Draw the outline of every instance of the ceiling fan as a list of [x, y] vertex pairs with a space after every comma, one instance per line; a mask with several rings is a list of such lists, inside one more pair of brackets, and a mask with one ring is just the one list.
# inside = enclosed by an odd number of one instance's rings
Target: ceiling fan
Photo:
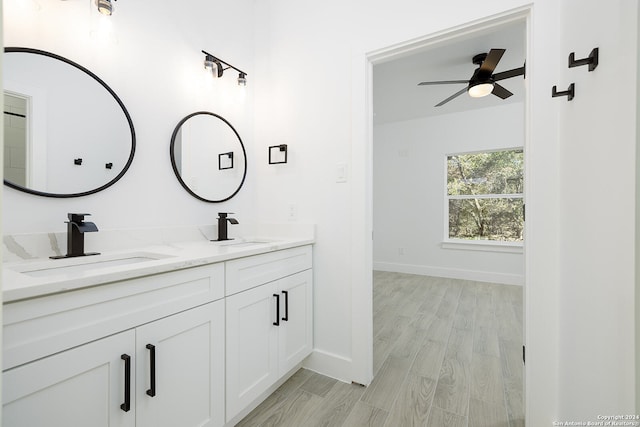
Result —
[[473, 64], [478, 65], [470, 80], [456, 80], [444, 81], [422, 82], [417, 85], [463, 84], [464, 82], [467, 86], [434, 106], [438, 107], [442, 106], [467, 91], [471, 97], [481, 97], [493, 94], [504, 100], [514, 94], [496, 82], [525, 74], [525, 66], [518, 68], [498, 73], [493, 73], [504, 53], [506, 49], [491, 49], [488, 54], [482, 53], [474, 56], [472, 60]]

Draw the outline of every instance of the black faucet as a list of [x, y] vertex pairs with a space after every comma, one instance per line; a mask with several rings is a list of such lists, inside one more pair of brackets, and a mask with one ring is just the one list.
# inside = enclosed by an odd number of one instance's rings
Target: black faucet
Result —
[[234, 224], [240, 224], [235, 218], [230, 218], [226, 216], [234, 213], [223, 213], [221, 212], [217, 214], [220, 216], [217, 218], [218, 222], [218, 239], [214, 240], [216, 241], [234, 240], [229, 238], [228, 239], [227, 228], [227, 222]]
[[55, 259], [84, 256], [97, 255], [100, 253], [94, 252], [84, 253], [84, 233], [89, 232], [97, 232], [98, 230], [97, 226], [93, 223], [84, 221], [84, 216], [90, 216], [90, 214], [72, 213], [68, 213], [67, 230], [67, 254], [60, 256], [51, 256], [50, 258]]

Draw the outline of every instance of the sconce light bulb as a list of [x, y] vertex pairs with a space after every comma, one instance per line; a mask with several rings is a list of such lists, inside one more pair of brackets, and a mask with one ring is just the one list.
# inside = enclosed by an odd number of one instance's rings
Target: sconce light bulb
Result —
[[107, 16], [111, 16], [113, 12], [113, 5], [111, 1], [112, 0], [95, 0], [95, 3], [100, 13]]
[[207, 69], [212, 69], [214, 65], [214, 59], [212, 56], [208, 55], [205, 56], [204, 64], [204, 68]]
[[218, 60], [214, 60], [213, 62], [212, 69], [212, 73], [214, 78], [218, 78], [222, 77], [223, 73], [223, 67], [220, 61]]
[[238, 81], [238, 85], [241, 86], [246, 86], [247, 81], [246, 80], [246, 74], [241, 72], [239, 74]]

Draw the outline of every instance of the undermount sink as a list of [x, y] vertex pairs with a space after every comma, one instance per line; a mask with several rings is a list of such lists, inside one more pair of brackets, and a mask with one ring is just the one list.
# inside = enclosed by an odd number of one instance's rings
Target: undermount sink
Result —
[[146, 252], [136, 252], [116, 255], [100, 255], [52, 260], [23, 264], [9, 268], [22, 274], [34, 277], [37, 277], [83, 273], [94, 270], [140, 263], [149, 262], [171, 257], [170, 255]]
[[224, 241], [213, 241], [216, 245], [224, 247], [245, 247], [249, 246], [269, 244], [276, 243], [276, 240], [262, 239], [246, 239], [242, 238], [240, 239], [235, 239]]

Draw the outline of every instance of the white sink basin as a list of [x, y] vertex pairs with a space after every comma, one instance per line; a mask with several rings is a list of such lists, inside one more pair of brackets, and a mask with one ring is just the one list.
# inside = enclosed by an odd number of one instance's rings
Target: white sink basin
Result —
[[170, 255], [161, 254], [146, 252], [136, 252], [116, 255], [100, 255], [52, 260], [31, 263], [27, 263], [15, 266], [9, 268], [22, 274], [34, 277], [38, 277], [73, 274], [80, 274], [95, 270], [119, 266], [149, 262], [171, 257]]
[[262, 239], [246, 239], [243, 238], [239, 239], [235, 239], [224, 241], [214, 241], [213, 243], [218, 246], [227, 247], [245, 247], [250, 246], [271, 244], [277, 242], [276, 240]]

